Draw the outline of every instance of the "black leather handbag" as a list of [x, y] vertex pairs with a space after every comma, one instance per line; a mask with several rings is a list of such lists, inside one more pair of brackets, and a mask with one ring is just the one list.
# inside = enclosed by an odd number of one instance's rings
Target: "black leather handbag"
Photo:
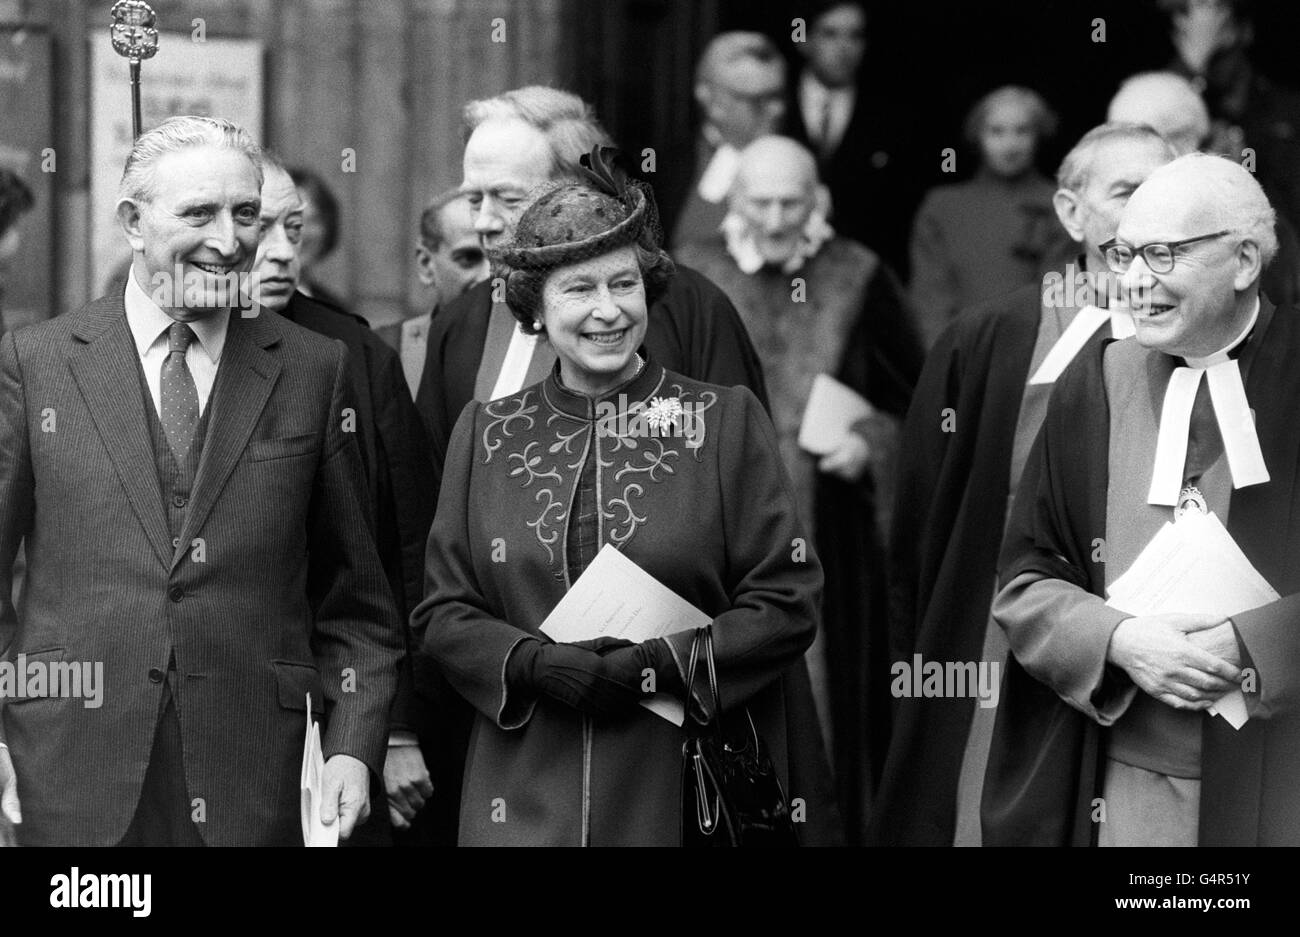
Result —
[[710, 625], [697, 631], [691, 647], [686, 683], [686, 698], [691, 701], [698, 664], [702, 658], [707, 680], [709, 722], [700, 725], [688, 715], [685, 724], [688, 736], [683, 746], [681, 845], [690, 847], [723, 846], [798, 846], [788, 801], [747, 707], [725, 715], [719, 694]]

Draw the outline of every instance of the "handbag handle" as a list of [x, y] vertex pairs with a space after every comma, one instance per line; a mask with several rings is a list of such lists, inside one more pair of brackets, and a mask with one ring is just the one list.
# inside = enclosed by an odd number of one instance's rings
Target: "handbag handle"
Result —
[[693, 638], [687, 672], [686, 687], [687, 709], [693, 696], [698, 661], [702, 645], [713, 719], [715, 732], [720, 733], [720, 717], [722, 710], [722, 703], [719, 690], [713, 649], [712, 624], [699, 628]]

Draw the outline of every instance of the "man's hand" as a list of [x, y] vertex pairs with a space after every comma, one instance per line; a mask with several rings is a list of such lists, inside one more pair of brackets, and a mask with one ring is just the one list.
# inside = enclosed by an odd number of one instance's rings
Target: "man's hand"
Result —
[[1242, 666], [1242, 653], [1235, 631], [1230, 620], [1213, 627], [1189, 633], [1187, 637], [1192, 644], [1204, 651], [1223, 660], [1237, 668]]
[[818, 467], [821, 472], [834, 475], [847, 482], [856, 482], [866, 469], [871, 452], [869, 445], [863, 437], [855, 432], [849, 432], [836, 450], [823, 457], [818, 463]]
[[16, 777], [8, 748], [0, 748], [0, 847], [17, 846], [16, 835], [13, 827], [22, 822]]
[[337, 820], [340, 824], [339, 835], [342, 840], [348, 839], [357, 825], [366, 821], [370, 814], [369, 797], [369, 772], [365, 764], [354, 757], [344, 754], [336, 754], [326, 762], [324, 768], [322, 802], [320, 809], [321, 820], [326, 826], [331, 825]]
[[1242, 674], [1237, 666], [1202, 648], [1191, 640], [1191, 635], [1231, 626], [1220, 616], [1197, 614], [1167, 613], [1126, 619], [1114, 630], [1107, 652], [1107, 659], [1125, 670], [1140, 689], [1173, 708], [1185, 710], [1205, 710], [1239, 683]]
[[404, 830], [410, 828], [410, 823], [432, 795], [434, 789], [429, 772], [418, 744], [390, 745], [387, 751], [383, 773], [390, 818], [393, 828]]

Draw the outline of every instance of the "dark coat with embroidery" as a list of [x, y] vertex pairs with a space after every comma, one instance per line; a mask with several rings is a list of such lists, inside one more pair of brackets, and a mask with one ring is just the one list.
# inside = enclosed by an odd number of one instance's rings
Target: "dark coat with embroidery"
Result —
[[[807, 798], [809, 827], [832, 819], [814, 804], [787, 756], [785, 676], [813, 640], [822, 569], [800, 528], [770, 422], [750, 390], [698, 383], [650, 363], [641, 374], [602, 398], [633, 414], [654, 399], [674, 397], [695, 416], [676, 436], [619, 435], [595, 428], [596, 401], [563, 388], [556, 374], [507, 398], [465, 406], [451, 437], [441, 495], [427, 554], [427, 597], [413, 615], [413, 626], [452, 684], [477, 710], [462, 796], [460, 840], [463, 844], [677, 844], [679, 840], [682, 730], [646, 711], [618, 720], [591, 720], [548, 698], [520, 707], [504, 683], [504, 662], [515, 645], [538, 628], [569, 587], [565, 562], [568, 513], [588, 446], [598, 446], [599, 537], [714, 619], [715, 650], [724, 705], [748, 704], [791, 798]], [[692, 634], [684, 632], [668, 638], [680, 666], [686, 663]]]

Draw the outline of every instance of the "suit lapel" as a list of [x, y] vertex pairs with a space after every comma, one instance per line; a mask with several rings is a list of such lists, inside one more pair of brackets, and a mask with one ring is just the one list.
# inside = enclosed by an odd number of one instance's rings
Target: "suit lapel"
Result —
[[246, 319], [232, 312], [226, 341], [209, 404], [211, 411], [190, 505], [178, 544], [169, 561], [173, 569], [182, 558], [205, 521], [244, 450], [279, 376], [281, 365], [277, 357], [265, 350], [280, 339], [268, 313]]
[[160, 562], [166, 565], [173, 553], [163, 508], [139, 375], [139, 359], [126, 318], [122, 297], [117, 295], [98, 300], [79, 313], [80, 321], [73, 327], [73, 338], [82, 343], [69, 354], [69, 368], [131, 504]]

